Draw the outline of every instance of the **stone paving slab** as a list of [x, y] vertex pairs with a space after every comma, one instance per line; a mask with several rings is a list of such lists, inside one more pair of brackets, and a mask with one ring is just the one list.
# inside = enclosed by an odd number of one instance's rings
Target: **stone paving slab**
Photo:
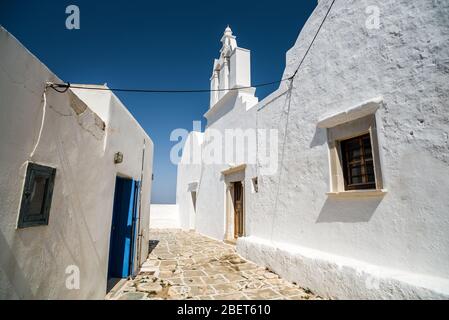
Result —
[[273, 272], [246, 260], [237, 254], [233, 245], [211, 239], [194, 232], [188, 232], [175, 229], [159, 229], [150, 231], [150, 253], [139, 274], [133, 279], [128, 281], [116, 292], [112, 295], [108, 295], [106, 299], [135, 300], [169, 300], [173, 299], [218, 300], [245, 300], [260, 299], [264, 300], [279, 299], [297, 300], [322, 299], [308, 290], [281, 278]]

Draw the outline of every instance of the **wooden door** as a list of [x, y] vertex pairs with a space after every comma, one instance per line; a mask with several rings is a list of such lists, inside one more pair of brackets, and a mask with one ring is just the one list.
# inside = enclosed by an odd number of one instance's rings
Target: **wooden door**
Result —
[[243, 236], [244, 232], [243, 233], [244, 218], [243, 213], [244, 215], [243, 204], [243, 187], [242, 182], [239, 181], [234, 183], [234, 237], [237, 238]]

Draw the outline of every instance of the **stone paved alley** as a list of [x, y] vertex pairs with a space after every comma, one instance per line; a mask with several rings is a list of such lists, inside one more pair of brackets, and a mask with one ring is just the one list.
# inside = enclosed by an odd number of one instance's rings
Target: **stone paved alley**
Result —
[[197, 233], [166, 229], [167, 230], [151, 230], [150, 235], [151, 243], [150, 254], [141, 271], [134, 279], [125, 281], [118, 285], [107, 295], [106, 299], [136, 300], [157, 299], [218, 299], [233, 300], [262, 299], [266, 300], [277, 299], [292, 299], [296, 300], [309, 299], [321, 299], [308, 290], [280, 278], [277, 274], [244, 259], [237, 254], [234, 246], [202, 236]]

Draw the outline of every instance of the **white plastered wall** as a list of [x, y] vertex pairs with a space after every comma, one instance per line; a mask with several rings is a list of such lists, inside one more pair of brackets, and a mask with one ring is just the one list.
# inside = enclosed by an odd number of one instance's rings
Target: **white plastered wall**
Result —
[[[449, 150], [448, 143], [449, 127], [446, 116], [449, 112], [447, 101], [449, 96], [446, 62], [449, 53], [447, 21], [449, 6], [441, 1], [436, 5], [431, 1], [379, 1], [381, 29], [368, 30], [365, 26], [367, 6], [372, 5], [369, 1], [337, 1], [289, 90], [287, 82], [259, 104], [258, 121], [261, 127], [287, 129], [279, 132], [279, 172], [274, 176], [261, 177], [258, 196], [247, 222], [251, 227], [251, 237], [241, 239], [238, 244], [239, 253], [265, 264], [289, 279], [307, 285], [320, 294], [338, 298], [436, 298], [449, 295], [449, 237], [448, 194]], [[318, 127], [319, 119], [381, 96], [383, 105], [375, 112], [384, 187], [388, 193], [375, 197], [331, 197], [326, 194], [330, 189], [328, 146], [326, 129]], [[284, 78], [293, 74], [332, 1], [321, 1], [303, 29], [295, 45], [287, 54], [287, 65]], [[419, 21], [409, 17], [420, 15]]]
[[[62, 82], [11, 35], [5, 29], [0, 28], [0, 94], [1, 98], [0, 139], [1, 152], [0, 162], [0, 298], [5, 299], [99, 299], [105, 297], [109, 250], [109, 240], [116, 173], [140, 179], [142, 141], [147, 140], [144, 168], [144, 180], [142, 196], [142, 253], [148, 251], [149, 200], [151, 183], [153, 144], [150, 139], [115, 97], [104, 97], [96, 102], [76, 96], [71, 89], [63, 95], [48, 88], [46, 114], [41, 138], [33, 158], [28, 157], [36, 143], [41, 124], [43, 105], [42, 96], [46, 81]], [[56, 177], [48, 225], [16, 230], [16, 224], [28, 160], [57, 168]], [[66, 268], [71, 265], [78, 266], [80, 273], [80, 288], [72, 291], [66, 287]], [[113, 161], [113, 154], [116, 149], [124, 152], [124, 163], [118, 168]], [[80, 106], [86, 109], [78, 115], [75, 110]], [[105, 132], [103, 126], [102, 120], [107, 123]], [[114, 127], [115, 132], [107, 131]]]
[[183, 150], [182, 157], [177, 170], [177, 187], [176, 200], [179, 210], [179, 217], [180, 227], [185, 230], [195, 229], [196, 209], [195, 211], [192, 192], [198, 193], [198, 187], [200, 183], [201, 173], [201, 147], [203, 140], [203, 133], [194, 131], [192, 131], [187, 138]]
[[[259, 175], [259, 193], [252, 193], [245, 188], [246, 236], [237, 242], [238, 251], [246, 257], [269, 267], [288, 279], [308, 286], [317, 293], [335, 298], [439, 298], [449, 296], [449, 218], [448, 214], [449, 126], [447, 121], [449, 93], [447, 65], [449, 24], [449, 5], [443, 2], [377, 1], [381, 25], [379, 29], [366, 29], [366, 8], [373, 4], [369, 1], [337, 1], [320, 33], [292, 84], [288, 81], [283, 82], [279, 89], [245, 113], [237, 100], [219, 100], [215, 113], [212, 108], [207, 114], [209, 128], [251, 128], [278, 129], [279, 163], [276, 175]], [[375, 113], [383, 182], [387, 194], [371, 197], [332, 197], [326, 194], [330, 191], [329, 154], [326, 129], [318, 126], [319, 121], [330, 114], [337, 113], [382, 96], [381, 106]], [[221, 172], [226, 165], [203, 166], [197, 208], [196, 230], [217, 239], [223, 239], [225, 210], [225, 188]], [[302, 30], [294, 47], [288, 51], [284, 79], [292, 75], [303, 57], [331, 2], [322, 0]], [[250, 165], [246, 177], [255, 176], [255, 169]]]

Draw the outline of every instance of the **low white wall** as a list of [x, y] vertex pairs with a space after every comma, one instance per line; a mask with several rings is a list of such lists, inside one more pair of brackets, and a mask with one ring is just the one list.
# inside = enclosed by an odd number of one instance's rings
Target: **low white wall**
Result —
[[150, 225], [150, 229], [161, 229], [176, 228], [180, 228], [179, 213], [178, 206], [169, 204], [151, 204]]
[[282, 243], [277, 243], [251, 236], [238, 239], [237, 246], [238, 253], [256, 263], [275, 271], [284, 278], [290, 281], [295, 282], [306, 288], [312, 288], [313, 292], [327, 298], [350, 299], [449, 299], [449, 280], [436, 277], [377, 266], [353, 259], [335, 255], [313, 249]]

